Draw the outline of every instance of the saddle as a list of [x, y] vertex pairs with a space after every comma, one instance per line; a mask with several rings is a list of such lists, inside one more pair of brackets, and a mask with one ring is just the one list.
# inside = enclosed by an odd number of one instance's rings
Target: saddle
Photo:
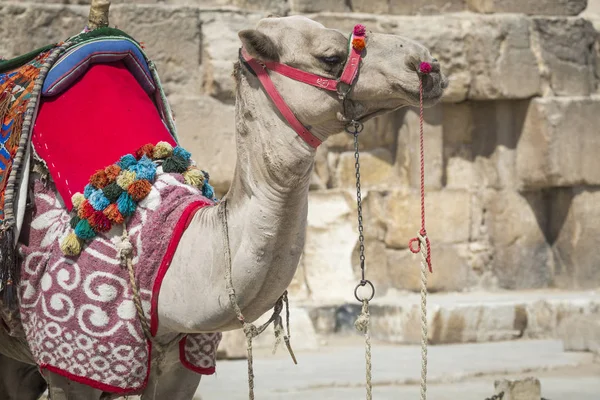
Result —
[[[27, 202], [28, 180], [32, 156], [44, 164], [68, 210], [72, 209], [71, 196], [83, 188], [92, 174], [98, 169], [110, 164], [120, 156], [149, 142], [165, 141], [175, 146], [177, 139], [175, 125], [155, 67], [145, 54], [140, 44], [123, 31], [107, 27], [89, 31], [85, 31], [60, 43], [49, 45], [13, 59], [0, 61], [0, 290], [3, 294], [0, 307], [15, 308], [16, 298], [14, 289], [18, 275], [16, 246], [22, 226]], [[91, 87], [79, 82], [82, 75], [99, 66], [108, 66], [110, 71], [104, 69], [102, 79], [120, 79], [120, 86], [136, 92], [136, 104], [125, 104], [117, 92], [100, 84]], [[119, 105], [119, 114], [112, 112], [102, 120], [86, 120], [90, 107], [103, 107], [98, 97]], [[109, 129], [116, 124], [126, 130], [143, 129], [146, 133], [143, 138], [136, 135], [124, 137]], [[98, 152], [98, 145], [104, 142], [111, 143]]]

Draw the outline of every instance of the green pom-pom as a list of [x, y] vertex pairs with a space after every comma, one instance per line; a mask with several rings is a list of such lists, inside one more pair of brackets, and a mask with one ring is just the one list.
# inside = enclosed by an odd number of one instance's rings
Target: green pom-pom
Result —
[[112, 203], [116, 202], [119, 197], [123, 191], [123, 189], [115, 182], [114, 182], [104, 187], [103, 192], [104, 196]]
[[77, 225], [81, 219], [78, 215], [76, 215], [72, 217], [70, 221], [70, 225], [72, 229], [75, 229]]
[[163, 171], [166, 173], [182, 173], [186, 171], [189, 165], [189, 160], [187, 160], [182, 157], [174, 155], [174, 156], [167, 158], [163, 163]]
[[80, 220], [75, 229], [75, 234], [80, 238], [84, 240], [88, 240], [92, 239], [96, 236], [96, 232], [92, 228], [87, 220]]

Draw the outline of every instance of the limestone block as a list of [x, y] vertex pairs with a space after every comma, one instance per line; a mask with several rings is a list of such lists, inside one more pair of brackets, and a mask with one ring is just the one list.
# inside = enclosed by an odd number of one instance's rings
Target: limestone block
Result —
[[238, 52], [241, 45], [237, 34], [240, 30], [254, 28], [261, 16], [261, 14], [232, 12], [207, 12], [200, 12], [200, 18], [202, 25], [202, 65], [201, 70], [203, 91], [209, 95], [229, 103], [234, 103], [235, 82], [232, 76], [234, 62], [238, 61]]
[[224, 332], [223, 336], [218, 348], [217, 359], [227, 359], [231, 360], [240, 359], [247, 359], [247, 342], [246, 337], [242, 329], [232, 331]]
[[468, 6], [470, 11], [485, 13], [519, 13], [531, 15], [554, 15], [558, 16], [565, 15], [577, 15], [581, 12], [586, 9], [587, 0], [544, 0], [530, 1], [508, 0], [467, 0]]
[[[450, 245], [432, 245], [431, 254], [433, 273], [428, 275], [427, 287], [430, 292], [453, 291], [460, 291], [471, 286], [472, 280], [467, 258], [461, 249]], [[414, 254], [409, 250], [386, 250], [383, 255], [387, 255], [387, 281], [378, 282], [377, 287], [390, 287], [417, 292], [421, 290], [421, 254]]]
[[[439, 105], [427, 110], [424, 116], [424, 122], [423, 126], [424, 132], [425, 164], [425, 188], [428, 190], [437, 190], [442, 188], [443, 162], [443, 108]], [[401, 175], [408, 163], [408, 174], [410, 186], [414, 188], [420, 188], [420, 175], [421, 171], [420, 160], [420, 124], [419, 111], [414, 109], [409, 109], [405, 114], [403, 122], [398, 135], [398, 145], [396, 158], [397, 162], [397, 167]]]
[[575, 315], [567, 318], [562, 321], [559, 327], [559, 335], [563, 342], [565, 351], [591, 351], [600, 354], [600, 317], [591, 315]]
[[310, 13], [327, 11], [334, 12], [346, 12], [351, 11], [348, 1], [344, 0], [290, 0], [290, 9], [292, 13]]
[[[314, 350], [318, 349], [319, 345], [315, 329], [311, 318], [307, 309], [302, 307], [292, 307], [290, 309], [290, 321], [291, 343], [292, 349], [296, 351], [301, 351]], [[272, 326], [254, 340], [255, 348], [260, 349], [267, 349], [272, 350], [275, 343], [275, 338]], [[267, 321], [271, 316], [273, 312], [267, 312], [254, 323], [257, 326], [261, 325]], [[279, 354], [288, 353], [285, 343], [282, 341], [277, 350]], [[287, 329], [285, 323], [286, 320], [284, 312], [282, 314], [284, 325], [284, 329]]]
[[170, 100], [176, 120], [176, 124], [182, 145], [191, 152], [198, 165], [210, 173], [210, 182], [215, 188], [220, 197], [226, 192], [230, 185], [236, 162], [236, 148], [234, 116], [234, 106], [224, 104], [208, 96], [186, 97], [172, 96]]
[[593, 53], [595, 44], [598, 34], [591, 22], [581, 18], [533, 18], [534, 36], [534, 46], [543, 70], [550, 86], [548, 92], [558, 96], [579, 95], [586, 96], [594, 91], [596, 82], [594, 76], [596, 67]]
[[447, 13], [452, 12], [463, 11], [465, 8], [464, 0], [442, 0], [422, 1], [422, 0], [410, 2], [399, 0], [352, 0], [352, 10], [356, 12], [365, 13], [386, 14], [419, 15], [425, 15]]
[[553, 247], [556, 255], [556, 285], [561, 288], [574, 289], [591, 289], [600, 287], [600, 261], [597, 250], [597, 238], [600, 233], [600, 192], [594, 189], [588, 190], [566, 191], [556, 198], [552, 208], [552, 220], [551, 224], [552, 232], [556, 237]]
[[[465, 191], [453, 190], [444, 190], [436, 192], [428, 192], [425, 198], [425, 205], [427, 213], [426, 227], [429, 238], [434, 245], [460, 243], [468, 241], [470, 236], [471, 200], [471, 194]], [[388, 247], [396, 249], [407, 249], [409, 240], [416, 236], [420, 229], [420, 199], [417, 192], [411, 192], [395, 190], [389, 192], [385, 199], [384, 215], [387, 220], [387, 232], [385, 238], [385, 242]]]
[[600, 136], [596, 133], [600, 122], [600, 98], [587, 98], [575, 97], [573, 98], [541, 98], [532, 100], [517, 148], [516, 161], [517, 172], [522, 186], [528, 189], [553, 187], [557, 186], [596, 185], [600, 184]]
[[[389, 150], [383, 148], [379, 148], [374, 150], [360, 153], [360, 161], [361, 187], [365, 189], [374, 188], [384, 188], [398, 186], [404, 183], [401, 178], [396, 172], [392, 154]], [[356, 188], [355, 156], [354, 152], [345, 152], [340, 154], [336, 169], [332, 180], [334, 188]]]
[[536, 378], [526, 378], [526, 379], [510, 381], [511, 380], [501, 380], [495, 381], [495, 388], [496, 394], [504, 393], [502, 400], [541, 400], [541, 382]]
[[302, 259], [304, 278], [306, 283], [310, 289], [312, 299], [322, 301], [352, 298], [352, 291], [357, 282], [352, 265], [352, 255], [358, 239], [354, 199], [350, 193], [337, 191], [309, 192], [309, 206], [307, 222], [307, 232], [305, 248]]
[[[395, 147], [398, 128], [403, 118], [405, 110], [398, 110], [398, 111], [379, 116], [364, 123], [364, 129], [359, 136], [359, 148], [361, 151], [366, 150], [371, 150], [383, 147], [391, 150]], [[345, 132], [340, 132], [329, 137], [326, 142], [329, 148], [336, 151], [353, 151], [354, 147], [354, 136]]]
[[542, 227], [546, 227], [547, 221], [542, 213], [536, 214], [536, 211], [544, 209], [542, 196], [538, 194], [526, 198], [513, 190], [504, 190], [500, 191], [488, 190], [483, 197], [484, 207], [486, 211], [485, 220], [491, 243], [495, 250], [492, 266], [500, 287], [508, 289], [531, 288], [547, 287], [553, 282], [552, 253], [550, 246], [547, 241]]
[[[277, 15], [286, 15], [289, 10], [289, 6], [287, 1], [277, 0], [231, 0], [232, 5], [243, 9], [267, 11], [267, 12], [276, 14]], [[268, 13], [264, 15], [265, 18], [268, 14]]]
[[190, 7], [174, 7], [150, 5], [118, 5], [111, 8], [110, 22], [126, 32], [137, 40], [144, 43], [148, 55], [156, 64], [163, 84], [168, 94], [179, 91], [189, 95], [200, 94], [201, 78], [199, 72], [199, 66], [201, 42], [201, 35], [197, 9]]

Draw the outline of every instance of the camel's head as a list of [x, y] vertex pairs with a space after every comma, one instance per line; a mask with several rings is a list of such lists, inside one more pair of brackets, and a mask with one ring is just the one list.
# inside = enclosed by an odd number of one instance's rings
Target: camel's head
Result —
[[[338, 93], [324, 90], [271, 72], [270, 75], [285, 101], [304, 125], [309, 127], [314, 134], [322, 139], [343, 129], [346, 121], [354, 119], [363, 122], [377, 115], [410, 105], [418, 105], [420, 80], [418, 71], [422, 61], [431, 64], [431, 73], [422, 76], [424, 105], [431, 106], [440, 99], [448, 83], [437, 62], [426, 48], [414, 41], [403, 37], [369, 32], [367, 27], [366, 40], [367, 44], [357, 78], [345, 101], [340, 100]], [[277, 62], [327, 78], [336, 79], [342, 74], [349, 55], [349, 35], [336, 30], [326, 28], [321, 24], [301, 16], [267, 18], [260, 21], [255, 30], [245, 30], [239, 33], [244, 48], [253, 57], [264, 62]]]

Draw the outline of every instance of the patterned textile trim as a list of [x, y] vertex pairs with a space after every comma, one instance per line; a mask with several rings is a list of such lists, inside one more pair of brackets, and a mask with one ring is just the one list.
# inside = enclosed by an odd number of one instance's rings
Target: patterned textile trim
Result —
[[209, 175], [192, 164], [190, 152], [178, 146], [174, 148], [167, 142], [160, 142], [155, 145], [151, 144], [144, 145], [133, 154], [128, 154], [124, 156], [116, 163], [96, 172], [90, 179], [90, 183], [85, 188], [84, 193], [75, 193], [72, 198], [73, 209], [70, 224], [73, 229], [63, 240], [61, 244], [61, 251], [68, 256], [75, 256], [79, 255], [85, 242], [94, 239], [98, 234], [109, 231], [116, 224], [123, 224], [126, 218], [135, 213], [138, 203], [147, 197], [158, 172], [182, 174], [186, 183], [201, 190], [204, 197], [214, 201], [214, 190], [208, 181]]
[[17, 238], [14, 229], [16, 223], [14, 210], [15, 204], [15, 195], [23, 176], [28, 171], [22, 171], [24, 159], [29, 147], [31, 132], [38, 106], [42, 84], [50, 68], [66, 48], [68, 44], [61, 44], [60, 46], [44, 52], [38, 55], [31, 61], [22, 67], [0, 75], [0, 229], [0, 289], [3, 293], [3, 303], [10, 310], [15, 309], [16, 303], [16, 297], [15, 284], [18, 279], [18, 264], [15, 246]]

